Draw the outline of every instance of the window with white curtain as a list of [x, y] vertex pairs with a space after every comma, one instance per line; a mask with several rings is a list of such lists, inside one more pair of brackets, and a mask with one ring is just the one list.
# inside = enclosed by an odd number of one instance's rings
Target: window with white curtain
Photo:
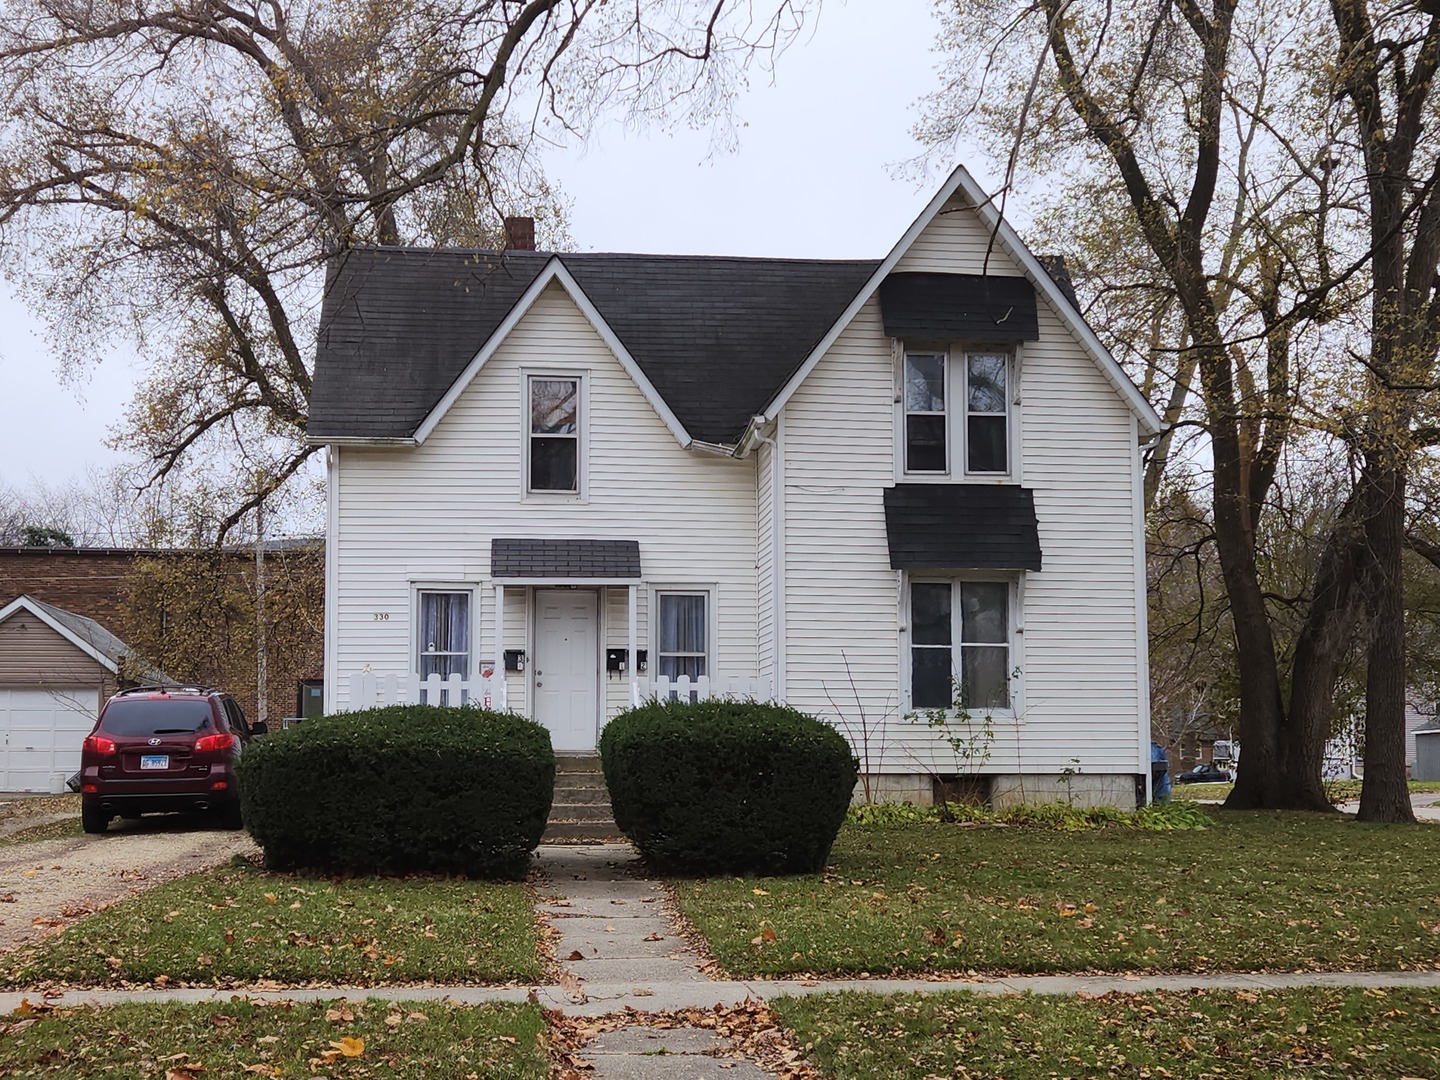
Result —
[[657, 592], [656, 673], [661, 677], [676, 679], [683, 675], [695, 679], [709, 674], [708, 657], [708, 594], [704, 592]]
[[417, 651], [419, 672], [422, 679], [434, 673], [446, 678], [453, 673], [466, 677], [470, 666], [470, 629], [471, 593], [467, 591], [420, 591], [419, 596], [419, 634]]

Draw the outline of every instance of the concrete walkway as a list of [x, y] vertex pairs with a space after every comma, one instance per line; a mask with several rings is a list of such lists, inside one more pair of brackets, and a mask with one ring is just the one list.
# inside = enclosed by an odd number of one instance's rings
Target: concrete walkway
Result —
[[[767, 980], [711, 981], [668, 915], [665, 892], [658, 883], [640, 876], [638, 862], [628, 844], [610, 844], [580, 847], [547, 846], [540, 848], [540, 914], [555, 929], [553, 940], [560, 976], [554, 984], [538, 986], [478, 987], [449, 986], [341, 987], [257, 991], [247, 989], [77, 990], [44, 999], [56, 1005], [180, 1002], [226, 1002], [239, 995], [250, 999], [308, 1001], [343, 998], [412, 1001], [442, 1000], [464, 1005], [531, 1000], [569, 1016], [673, 1012], [847, 990], [880, 994], [967, 991], [989, 994], [1089, 995], [1206, 989], [1276, 990], [1311, 986], [1440, 989], [1440, 971], [1182, 975], [1024, 976], [967, 979]], [[654, 1027], [639, 1022], [595, 1036], [579, 1053], [592, 1064], [595, 1080], [630, 1080], [651, 1077], [753, 1079], [771, 1075], [740, 1057], [729, 1041], [702, 1027]], [[26, 996], [35, 1002], [39, 994], [0, 993], [0, 1014], [13, 1011]]]
[[[309, 1001], [322, 1000], [445, 1001], [466, 1006], [501, 1002], [522, 1003], [535, 996], [541, 1006], [572, 1016], [596, 1016], [619, 1012], [628, 1006], [644, 1013], [738, 1005], [746, 1001], [772, 1001], [781, 997], [853, 991], [879, 994], [967, 992], [998, 995], [1031, 993], [1050, 996], [1214, 989], [1278, 990], [1314, 986], [1380, 988], [1440, 988], [1440, 971], [1372, 972], [1119, 976], [1015, 976], [969, 979], [765, 980], [705, 982], [685, 985], [656, 985], [652, 993], [636, 995], [634, 983], [585, 983], [586, 1000], [578, 1001], [562, 986], [344, 986], [269, 990], [198, 988], [135, 990], [76, 989], [43, 998], [54, 1006], [109, 1005], [128, 1003], [222, 1003], [235, 999]], [[0, 1014], [13, 1011], [24, 998], [38, 1004], [42, 995], [34, 991], [0, 993]]]

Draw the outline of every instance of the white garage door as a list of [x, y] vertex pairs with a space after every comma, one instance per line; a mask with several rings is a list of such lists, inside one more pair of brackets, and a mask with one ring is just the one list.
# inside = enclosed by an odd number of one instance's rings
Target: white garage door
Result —
[[99, 691], [93, 687], [32, 689], [0, 689], [0, 791], [51, 791], [79, 768], [81, 743], [93, 726], [99, 707]]

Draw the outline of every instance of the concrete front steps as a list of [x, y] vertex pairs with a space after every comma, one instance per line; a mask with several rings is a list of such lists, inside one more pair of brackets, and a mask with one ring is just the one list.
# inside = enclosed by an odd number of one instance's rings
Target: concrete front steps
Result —
[[621, 834], [614, 821], [600, 761], [597, 756], [564, 756], [558, 756], [554, 795], [550, 816], [543, 838], [544, 842], [595, 842], [621, 838]]

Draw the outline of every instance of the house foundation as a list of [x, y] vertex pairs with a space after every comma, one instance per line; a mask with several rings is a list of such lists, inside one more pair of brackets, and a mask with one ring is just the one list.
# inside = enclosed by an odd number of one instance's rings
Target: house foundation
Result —
[[934, 777], [928, 774], [871, 774], [858, 780], [852, 796], [852, 806], [867, 803], [867, 779], [870, 802], [934, 806], [943, 798], [951, 802], [982, 802], [998, 810], [1022, 804], [1038, 805], [1059, 802], [1082, 808], [1110, 806], [1123, 810], [1134, 810], [1137, 806], [1137, 777], [1129, 774], [1075, 775], [1068, 777], [1060, 773], [1040, 773], [962, 777]]

